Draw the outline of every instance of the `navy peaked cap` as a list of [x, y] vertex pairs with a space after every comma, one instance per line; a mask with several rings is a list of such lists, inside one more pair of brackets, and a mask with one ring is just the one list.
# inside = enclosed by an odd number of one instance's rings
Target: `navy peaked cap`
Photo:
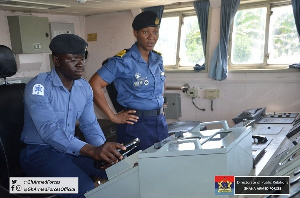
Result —
[[151, 27], [155, 27], [159, 26], [160, 22], [160, 20], [156, 13], [152, 11], [144, 11], [136, 16], [133, 21], [132, 25], [133, 29], [137, 31], [139, 30], [150, 26]]
[[85, 40], [78, 36], [74, 34], [62, 34], [55, 36], [52, 40], [49, 46], [50, 50], [54, 53], [61, 54], [68, 54], [83, 55], [86, 53], [86, 49], [88, 45], [88, 44]]

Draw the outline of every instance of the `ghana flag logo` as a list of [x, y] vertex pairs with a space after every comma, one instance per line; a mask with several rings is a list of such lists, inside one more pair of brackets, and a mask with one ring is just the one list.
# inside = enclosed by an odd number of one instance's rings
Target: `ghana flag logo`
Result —
[[234, 195], [234, 176], [215, 176], [215, 195]]

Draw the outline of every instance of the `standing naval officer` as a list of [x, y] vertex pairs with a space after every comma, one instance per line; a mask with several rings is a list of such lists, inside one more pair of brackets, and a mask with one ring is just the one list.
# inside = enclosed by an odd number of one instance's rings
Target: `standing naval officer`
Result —
[[[21, 135], [21, 139], [27, 146], [21, 150], [20, 160], [22, 168], [26, 175], [32, 177], [78, 177], [78, 194], [61, 194], [58, 196], [69, 197], [84, 197], [83, 194], [95, 187], [94, 183], [90, 176], [106, 178], [105, 171], [94, 167], [94, 160], [104, 160], [108, 162], [108, 166], [115, 163], [123, 157], [116, 149], [127, 149], [122, 145], [117, 143], [107, 142], [95, 116], [93, 105], [93, 95], [92, 90], [88, 82], [82, 78], [84, 70], [85, 55], [87, 44], [82, 38], [73, 34], [62, 34], [53, 38], [49, 46], [52, 52], [55, 67], [49, 73], [41, 73], [27, 84], [25, 90], [25, 110], [24, 127]], [[79, 120], [80, 128], [85, 138], [86, 142], [74, 137], [76, 120]]]
[[[134, 37], [136, 37], [136, 41], [130, 49], [119, 52], [116, 56], [109, 58], [107, 63], [102, 66], [92, 77], [89, 81], [94, 91], [94, 101], [97, 106], [112, 122], [117, 123], [117, 138], [119, 143], [126, 143], [135, 138], [140, 138], [140, 149], [145, 149], [155, 143], [168, 137], [168, 130], [166, 120], [163, 111], [165, 80], [165, 75], [162, 58], [161, 54], [153, 50], [154, 47], [159, 37], [159, 28], [160, 20], [154, 12], [150, 11], [146, 11], [137, 15], [134, 19], [132, 24]], [[113, 81], [118, 93], [117, 100], [124, 108], [124, 110], [116, 114], [112, 111], [107, 102], [104, 95], [103, 88], [109, 84]]]

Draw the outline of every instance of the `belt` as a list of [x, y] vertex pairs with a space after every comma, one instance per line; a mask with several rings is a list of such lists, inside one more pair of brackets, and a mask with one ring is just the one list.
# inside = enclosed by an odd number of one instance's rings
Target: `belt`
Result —
[[[160, 109], [150, 110], [134, 110], [136, 111], [135, 115], [138, 116], [157, 116], [163, 113], [163, 108], [158, 108]], [[130, 110], [130, 108], [126, 107], [125, 106], [124, 110]]]

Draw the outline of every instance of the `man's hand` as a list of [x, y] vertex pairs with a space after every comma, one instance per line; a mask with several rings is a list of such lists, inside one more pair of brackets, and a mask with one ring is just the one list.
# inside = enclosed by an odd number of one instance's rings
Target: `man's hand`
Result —
[[111, 118], [111, 121], [118, 124], [122, 124], [126, 123], [129, 124], [133, 124], [138, 121], [139, 117], [133, 114], [137, 112], [134, 110], [130, 110], [124, 111], [124, 110], [116, 114], [113, 115], [115, 116]]
[[126, 147], [122, 144], [117, 143], [113, 142], [107, 142], [102, 145], [97, 147], [87, 144], [81, 148], [80, 153], [80, 154], [89, 156], [95, 160], [102, 160], [108, 163], [106, 164], [108, 165], [103, 166], [104, 169], [118, 162], [118, 161], [123, 159], [123, 157], [117, 149], [126, 150]]

